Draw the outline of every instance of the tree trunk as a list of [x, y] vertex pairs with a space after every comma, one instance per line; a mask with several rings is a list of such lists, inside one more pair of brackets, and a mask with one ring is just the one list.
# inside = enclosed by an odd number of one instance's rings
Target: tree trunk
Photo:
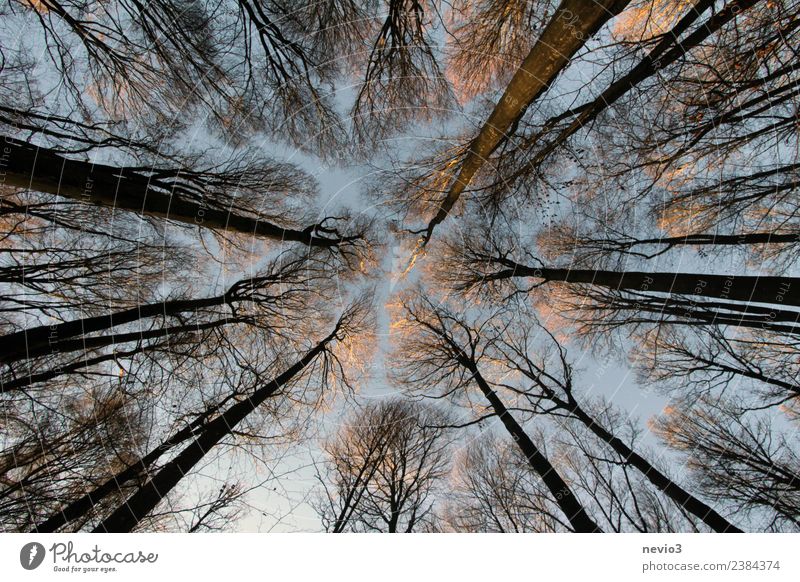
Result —
[[155, 187], [157, 180], [135, 168], [118, 167], [67, 158], [58, 152], [4, 136], [2, 141], [9, 152], [5, 169], [5, 185], [53, 194], [81, 202], [134, 212], [143, 216], [163, 218], [196, 226], [256, 236], [283, 241], [300, 242], [309, 246], [332, 247], [351, 239], [314, 236], [316, 224], [302, 230], [286, 228], [268, 222], [261, 218], [224, 210], [176, 195], [168, 189]]
[[621, 12], [628, 4], [630, 0], [562, 0], [554, 15], [510, 82], [501, 98], [473, 141], [463, 162], [436, 214], [429, 224], [419, 247], [424, 247], [429, 241], [437, 225], [444, 221], [459, 198], [489, 157], [502, 142], [506, 140], [525, 113], [529, 106], [543, 94], [561, 71], [568, 65], [572, 56], [609, 20]]
[[549, 268], [533, 268], [508, 261], [503, 263], [512, 268], [487, 276], [487, 279], [501, 279], [513, 277], [529, 277], [552, 281], [595, 285], [617, 290], [664, 293], [672, 295], [687, 295], [707, 297], [729, 300], [795, 306], [800, 306], [800, 278], [791, 277], [715, 275], [665, 272], [622, 272], [602, 270]]
[[11, 362], [46, 354], [59, 352], [59, 342], [83, 336], [89, 333], [112, 329], [117, 326], [152, 317], [169, 316], [209, 307], [227, 304], [230, 300], [226, 294], [208, 298], [175, 300], [152, 303], [138, 306], [106, 315], [88, 317], [52, 325], [44, 325], [0, 336], [0, 362]]
[[[763, 307], [747, 303], [740, 303], [709, 301], [694, 301], [660, 297], [635, 295], [631, 297], [611, 293], [598, 295], [588, 294], [589, 298], [598, 303], [596, 308], [593, 304], [590, 309], [623, 311], [652, 314], [652, 318], [646, 319], [640, 316], [631, 315], [624, 323], [638, 323], [653, 322], [667, 324], [692, 325], [729, 325], [737, 327], [747, 327], [764, 331], [773, 331], [777, 333], [794, 334], [800, 333], [800, 311], [796, 311], [767, 307]], [[673, 316], [679, 319], [669, 319], [665, 316]]]
[[101, 363], [113, 360], [124, 359], [150, 350], [152, 346], [148, 346], [124, 351], [114, 351], [91, 358], [84, 357], [77, 361], [64, 365], [58, 365], [54, 368], [49, 369], [42, 372], [32, 373], [32, 369], [28, 368], [28, 373], [18, 373], [12, 380], [0, 382], [0, 393], [6, 393], [39, 383], [45, 382], [64, 375], [94, 366]]
[[338, 331], [338, 324], [335, 330], [288, 369], [261, 388], [255, 391], [251, 397], [232, 406], [224, 413], [207, 424], [193, 442], [162, 468], [146, 483], [95, 528], [93, 532], [124, 533], [131, 532], [142, 519], [147, 516], [196, 464], [201, 461], [210, 450], [224, 438], [232, 433], [236, 426], [261, 404], [296, 376], [320, 354], [334, 338]]
[[[600, 95], [591, 102], [568, 113], [576, 114], [575, 119], [538, 153], [529, 163], [534, 165], [539, 164], [551, 153], [579, 130], [589, 124], [600, 114], [633, 88], [656, 73], [661, 69], [674, 63], [684, 56], [689, 50], [699, 45], [742, 12], [761, 0], [735, 0], [710, 17], [707, 22], [700, 26], [682, 42], [678, 41], [679, 37], [689, 28], [700, 15], [715, 4], [717, 0], [699, 0], [671, 31], [667, 32], [659, 44], [640, 62], [628, 73], [613, 83]], [[544, 133], [538, 133], [531, 141], [537, 141]], [[563, 115], [553, 121], [568, 116]]]
[[193, 333], [225, 326], [242, 321], [235, 317], [231, 317], [203, 323], [185, 321], [182, 325], [158, 328], [127, 333], [105, 335], [88, 338], [84, 337], [62, 341], [55, 341], [50, 345], [26, 350], [25, 359], [29, 359], [50, 354], [64, 354], [72, 352], [93, 350], [109, 346], [154, 339], [176, 336], [180, 334]]
[[549, 461], [539, 450], [524, 430], [516, 421], [494, 391], [482, 376], [474, 362], [464, 359], [460, 363], [471, 372], [481, 391], [489, 402], [492, 408], [515, 441], [533, 469], [540, 477], [576, 532], [587, 533], [602, 532], [599, 526], [592, 520], [570, 488]]
[[[792, 244], [800, 242], [800, 233], [786, 233], [754, 232], [728, 235], [699, 233], [679, 236], [654, 238], [622, 240], [614, 239], [579, 239], [577, 244], [608, 253], [621, 253], [634, 255], [649, 259], [659, 256], [678, 246], [698, 246], [703, 247], [712, 246], [740, 246], [766, 244]], [[640, 251], [635, 249], [644, 246], [662, 247], [652, 252]]]
[[646, 460], [626, 445], [623, 441], [612, 434], [599, 424], [577, 405], [572, 405], [567, 408], [579, 420], [594, 434], [613, 448], [628, 463], [638, 470], [658, 489], [680, 506], [697, 517], [716, 532], [727, 533], [743, 533], [740, 529], [734, 526], [713, 509], [675, 483]]

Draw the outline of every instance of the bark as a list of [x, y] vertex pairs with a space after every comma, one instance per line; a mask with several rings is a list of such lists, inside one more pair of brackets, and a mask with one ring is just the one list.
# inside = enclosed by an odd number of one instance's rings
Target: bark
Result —
[[793, 277], [716, 275], [662, 272], [623, 272], [585, 269], [535, 268], [522, 265], [505, 259], [502, 263], [510, 268], [486, 276], [486, 280], [497, 280], [515, 277], [531, 277], [551, 281], [596, 285], [618, 290], [665, 293], [672, 295], [686, 295], [710, 297], [726, 300], [763, 303], [781, 305], [800, 306], [800, 278]]
[[156, 461], [167, 452], [191, 438], [207, 419], [218, 410], [221, 404], [211, 408], [188, 425], [174, 434], [136, 462], [122, 470], [89, 492], [52, 515], [44, 522], [34, 527], [32, 533], [53, 533], [63, 526], [86, 515], [98, 504], [125, 484], [146, 474]]
[[465, 358], [460, 363], [472, 372], [473, 378], [508, 432], [512, 436], [533, 469], [540, 477], [565, 515], [576, 532], [587, 533], [602, 532], [599, 526], [592, 520], [570, 488], [544, 454], [542, 454], [524, 430], [513, 417], [498, 396], [482, 376], [474, 362]]
[[[359, 237], [334, 237], [316, 236], [317, 232], [324, 233], [322, 225], [312, 225], [302, 230], [280, 227], [261, 218], [219, 208], [206, 203], [175, 195], [168, 184], [160, 188], [157, 179], [144, 173], [138, 168], [118, 167], [67, 158], [58, 152], [4, 136], [4, 148], [8, 155], [5, 160], [5, 184], [19, 188], [53, 194], [81, 202], [130, 211], [143, 216], [163, 218], [195, 226], [256, 236], [283, 241], [299, 242], [309, 246], [332, 247], [355, 240]], [[174, 170], [175, 175], [180, 176], [180, 170]]]
[[529, 106], [543, 94], [561, 71], [568, 65], [572, 56], [609, 20], [621, 12], [630, 0], [562, 0], [553, 17], [508, 85], [503, 95], [471, 144], [468, 152], [434, 218], [428, 223], [425, 235], [420, 242], [420, 249], [430, 241], [435, 227], [445, 220], [452, 208], [488, 158], [502, 142], [506, 140], [524, 115]]
[[[152, 317], [175, 315], [203, 308], [228, 304], [231, 299], [227, 294], [208, 298], [165, 301], [147, 304], [105, 315], [88, 317], [52, 325], [44, 325], [0, 336], [0, 362], [11, 362], [51, 353], [59, 353], [62, 342], [66, 347], [71, 345], [69, 340], [94, 332], [109, 330], [117, 326]], [[93, 341], [87, 338], [87, 342]]]
[[685, 510], [697, 517], [716, 532], [725, 533], [743, 533], [740, 529], [733, 525], [709, 506], [685, 490], [666, 476], [622, 441], [599, 424], [577, 405], [568, 406], [570, 412], [588, 428], [594, 434], [614, 449], [624, 460], [642, 473], [653, 485]]
[[[730, 2], [723, 9], [713, 15], [682, 42], [678, 42], [679, 37], [694, 23], [701, 14], [713, 6], [717, 0], [699, 0], [671, 31], [667, 33], [658, 45], [628, 73], [613, 83], [593, 101], [569, 113], [574, 114], [574, 119], [555, 139], [538, 152], [530, 163], [534, 165], [539, 164], [557, 148], [583, 127], [595, 120], [597, 116], [642, 82], [656, 74], [659, 70], [676, 62], [685, 56], [688, 51], [700, 44], [734, 18], [761, 0], [741, 0]], [[536, 142], [544, 133], [538, 133], [531, 141]], [[563, 118], [569, 116], [566, 114], [558, 117]]]
[[165, 465], [146, 483], [141, 487], [95, 528], [93, 532], [122, 533], [131, 532], [141, 520], [149, 514], [161, 501], [205, 456], [215, 445], [232, 433], [236, 426], [261, 404], [303, 371], [316, 357], [325, 351], [328, 345], [337, 336], [339, 325], [332, 332], [299, 360], [281, 374], [254, 392], [251, 397], [232, 406], [224, 413], [207, 424], [196, 438], [172, 460]]
[[651, 254], [640, 252], [632, 252], [646, 258], [653, 258], [677, 246], [738, 246], [764, 244], [788, 244], [800, 242], [800, 234], [792, 233], [783, 233], [758, 232], [727, 235], [715, 234], [691, 234], [680, 236], [656, 238], [624, 240], [604, 239], [580, 241], [582, 245], [596, 246], [601, 251], [626, 253], [636, 247], [649, 245], [662, 246], [663, 248]]

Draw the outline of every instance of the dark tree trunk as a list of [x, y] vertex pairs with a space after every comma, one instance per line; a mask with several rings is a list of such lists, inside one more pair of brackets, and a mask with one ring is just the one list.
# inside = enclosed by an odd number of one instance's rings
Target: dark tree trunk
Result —
[[791, 277], [715, 275], [665, 272], [623, 272], [585, 269], [535, 268], [508, 262], [504, 262], [511, 268], [487, 276], [487, 279], [500, 279], [514, 277], [530, 277], [551, 281], [596, 285], [616, 290], [624, 290], [643, 293], [648, 292], [709, 297], [727, 300], [796, 306], [800, 306], [800, 278]]
[[[583, 246], [607, 253], [621, 253], [634, 255], [649, 259], [662, 255], [675, 247], [690, 246], [708, 247], [719, 246], [740, 246], [766, 244], [772, 245], [793, 244], [800, 242], [800, 233], [784, 233], [754, 232], [728, 235], [699, 233], [680, 236], [653, 238], [621, 240], [615, 239], [581, 239], [576, 242]], [[636, 249], [644, 246], [661, 247], [651, 252]]]
[[82, 497], [72, 502], [51, 516], [44, 522], [34, 527], [33, 533], [53, 533], [63, 526], [84, 516], [103, 500], [129, 482], [146, 474], [152, 465], [163, 455], [180, 444], [191, 438], [207, 418], [216, 411], [218, 407], [214, 407], [169, 438], [135, 463], [122, 470]]
[[335, 330], [284, 372], [261, 388], [255, 391], [251, 397], [232, 406], [227, 411], [204, 426], [194, 441], [163, 467], [146, 483], [95, 528], [94, 532], [125, 533], [132, 531], [141, 520], [146, 517], [197, 463], [220, 441], [231, 434], [237, 425], [261, 404], [294, 378], [319, 355], [323, 352], [338, 332], [338, 326]]
[[46, 382], [55, 378], [94, 366], [101, 363], [113, 360], [126, 358], [149, 351], [149, 346], [125, 351], [114, 351], [91, 358], [84, 357], [77, 361], [40, 372], [32, 373], [32, 369], [23, 374], [18, 373], [13, 379], [0, 383], [0, 393], [9, 392], [30, 386], [39, 383]]
[[471, 360], [465, 359], [460, 363], [472, 372], [473, 378], [508, 432], [512, 436], [533, 469], [540, 477], [550, 492], [553, 498], [567, 518], [576, 532], [588, 533], [595, 532], [602, 532], [599, 526], [592, 520], [570, 488], [550, 462], [539, 450], [524, 430], [512, 416], [495, 392], [481, 375], [476, 365]]
[[[118, 167], [67, 158], [59, 152], [3, 136], [4, 146], [9, 151], [5, 169], [5, 185], [53, 194], [81, 202], [134, 212], [141, 215], [168, 219], [196, 226], [241, 233], [283, 241], [299, 242], [310, 246], [333, 247], [349, 239], [314, 236], [316, 224], [302, 230], [281, 227], [258, 217], [238, 213], [176, 195], [168, 184], [158, 188], [158, 178], [148, 175], [137, 168]], [[180, 170], [174, 170], [174, 174], [180, 177]]]
[[52, 325], [44, 325], [0, 336], [0, 362], [10, 362], [61, 351], [59, 345], [68, 340], [75, 339], [90, 333], [112, 329], [117, 326], [152, 317], [169, 316], [209, 307], [227, 304], [231, 300], [226, 294], [209, 298], [174, 300], [146, 304], [105, 315], [88, 317]]
[[637, 453], [630, 448], [620, 439], [612, 434], [599, 424], [577, 405], [568, 405], [569, 411], [599, 438], [611, 446], [624, 460], [642, 473], [653, 485], [685, 510], [697, 517], [716, 532], [727, 533], [743, 533], [740, 529], [733, 525], [709, 506], [692, 495], [670, 479]]
[[[612, 292], [607, 294], [588, 294], [600, 304], [595, 308], [601, 311], [608, 310], [632, 313], [620, 322], [612, 321], [607, 325], [647, 323], [686, 325], [728, 325], [738, 327], [747, 327], [764, 331], [795, 335], [800, 334], [800, 311], [795, 311], [742, 303], [711, 301], [693, 301], [678, 299], [671, 297], [644, 296], [640, 294], [629, 296]], [[652, 314], [652, 318], [635, 314]]]
[[[178, 326], [163, 327], [135, 332], [106, 335], [88, 338], [82, 338], [60, 341], [55, 341], [50, 345], [26, 350], [25, 358], [29, 359], [53, 353], [64, 354], [77, 351], [87, 351], [115, 345], [167, 337], [173, 337], [187, 333], [196, 333], [202, 331], [221, 327], [238, 322], [238, 318], [233, 317], [204, 323], [188, 322]], [[9, 389], [5, 386], [3, 391]]]

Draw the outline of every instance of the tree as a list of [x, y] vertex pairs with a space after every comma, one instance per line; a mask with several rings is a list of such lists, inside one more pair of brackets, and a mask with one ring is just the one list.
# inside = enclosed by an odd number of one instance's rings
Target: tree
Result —
[[33, 321], [46, 321], [51, 318], [64, 320], [74, 316], [76, 310], [91, 311], [94, 304], [113, 305], [120, 308], [151, 300], [153, 296], [152, 289], [167, 278], [164, 272], [177, 274], [173, 280], [185, 282], [185, 271], [179, 268], [193, 265], [199, 257], [185, 243], [147, 223], [136, 224], [122, 219], [115, 220], [108, 212], [78, 203], [58, 202], [48, 195], [4, 191], [0, 205], [0, 218], [3, 224], [3, 245], [0, 249], [0, 281], [3, 285], [0, 301], [0, 330], [4, 333], [29, 325]]
[[[768, 149], [771, 138], [791, 144], [789, 129], [795, 69], [787, 64], [792, 58], [797, 6], [757, 1], [733, 0], [706, 16], [715, 3], [704, 1], [671, 6], [648, 18], [644, 9], [631, 9], [620, 20], [621, 25], [632, 23], [602, 57], [609, 73], [592, 80], [591, 86], [603, 84], [588, 101], [566, 109], [556, 100], [558, 110], [532, 120], [520, 130], [518, 139], [491, 163], [494, 175], [486, 175], [479, 191], [482, 203], [499, 207], [511, 199], [540, 206], [545, 193], [570, 182], [580, 183], [588, 196], [600, 185], [626, 189], [631, 200], [640, 201], [656, 189], [670, 192], [691, 185], [694, 178], [713, 183], [716, 198], [726, 198], [730, 192], [717, 187], [720, 176], [714, 171], [722, 165], [724, 175], [737, 174], [733, 155], [746, 155], [751, 166], [775, 167], [769, 157], [786, 160], [785, 152]], [[580, 143], [570, 139], [580, 133]], [[555, 179], [564, 176], [561, 184]]]
[[[324, 294], [329, 283], [325, 279], [325, 272], [306, 258], [287, 255], [276, 258], [261, 272], [233, 283], [221, 294], [198, 298], [175, 298], [143, 304], [113, 312], [71, 319], [67, 321], [30, 327], [0, 336], [3, 355], [0, 360], [5, 366], [2, 378], [2, 392], [15, 391], [73, 374], [83, 374], [107, 362], [115, 363], [125, 372], [124, 361], [136, 362], [139, 357], [168, 359], [171, 355], [194, 359], [211, 358], [214, 353], [222, 354], [235, 343], [236, 332], [242, 329], [268, 336], [273, 344], [281, 339], [289, 342], [305, 333], [302, 319], [317, 299], [316, 294]], [[187, 352], [180, 350], [181, 342], [190, 340]], [[193, 355], [191, 343], [203, 338], [198, 347]]]
[[667, 409], [654, 427], [666, 443], [686, 456], [688, 466], [698, 484], [710, 497], [729, 502], [746, 514], [757, 516], [763, 515], [766, 530], [798, 529], [798, 503], [800, 499], [800, 463], [791, 437], [775, 428], [770, 420], [763, 418], [752, 418], [752, 413], [744, 413], [729, 401], [704, 398], [699, 402], [681, 403]]
[[299, 228], [274, 224], [272, 220], [287, 220], [280, 212], [267, 216], [260, 210], [270, 201], [280, 206], [287, 197], [296, 202], [313, 194], [315, 185], [309, 176], [292, 166], [256, 158], [249, 160], [247, 154], [232, 160], [227, 167], [200, 169], [185, 167], [112, 166], [91, 161], [69, 158], [49, 148], [39, 147], [5, 136], [6, 152], [6, 181], [8, 185], [50, 193], [86, 204], [96, 204], [138, 213], [145, 216], [166, 219], [194, 226], [328, 248], [355, 243], [363, 239], [361, 234], [342, 236], [335, 227], [335, 218], [329, 217], [318, 223]]
[[615, 270], [546, 265], [526, 244], [500, 228], [496, 232], [481, 228], [461, 235], [445, 247], [437, 278], [461, 294], [475, 292], [482, 296], [507, 297], [517, 294], [541, 294], [550, 303], [560, 302], [562, 315], [576, 323], [581, 334], [595, 338], [611, 329], [624, 326], [630, 329], [641, 327], [660, 329], [665, 325], [711, 326], [718, 325], [738, 326], [789, 334], [797, 334], [798, 302], [790, 292], [799, 282], [792, 277], [702, 274], [696, 273]]
[[[458, 458], [453, 478], [455, 482], [442, 516], [447, 529], [462, 532], [561, 532], [569, 530], [551, 496], [513, 443], [500, 441], [488, 429], [475, 437]], [[608, 453], [606, 445], [576, 423], [560, 422], [556, 428], [537, 435], [537, 439], [549, 457], [558, 459], [558, 467], [587, 508], [606, 532], [662, 532], [705, 531], [703, 524], [655, 490], [641, 474], [619, 457]]]
[[673, 330], [648, 338], [631, 355], [640, 375], [646, 380], [690, 401], [705, 398], [717, 398], [732, 390], [741, 396], [736, 403], [743, 408], [761, 409], [767, 407], [792, 406], [800, 394], [797, 363], [797, 339], [787, 335], [712, 327], [691, 332]]
[[587, 3], [574, 0], [563, 0], [539, 38], [509, 83], [500, 99], [489, 116], [460, 159], [453, 159], [449, 164], [449, 175], [452, 179], [444, 197], [437, 205], [436, 212], [422, 232], [419, 246], [421, 250], [430, 240], [434, 229], [445, 219], [488, 157], [515, 132], [515, 128], [528, 108], [544, 93], [555, 78], [568, 64], [572, 56], [609, 20], [624, 9], [628, 1], [612, 0]]
[[444, 511], [444, 520], [449, 529], [460, 532], [489, 533], [505, 533], [569, 531], [569, 524], [564, 523], [562, 516], [549, 494], [518, 448], [485, 434], [471, 444], [459, 455], [454, 472], [454, 486]]
[[[679, 12], [674, 17], [675, 25], [662, 34], [636, 39], [639, 48], [649, 49], [646, 55], [622, 75], [613, 79], [603, 91], [590, 101], [551, 117], [539, 125], [540, 129], [522, 137], [512, 151], [503, 153], [508, 157], [501, 165], [516, 158], [517, 163], [522, 163], [514, 175], [506, 175], [502, 178], [514, 184], [523, 175], [531, 175], [555, 152], [562, 148], [573, 135], [592, 126], [603, 112], [610, 108], [621, 98], [647, 82], [665, 68], [683, 68], [690, 52], [698, 47], [756, 4], [758, 0], [731, 1], [720, 10], [712, 13], [705, 21], [698, 22], [716, 3], [712, 0], [699, 0], [692, 3], [687, 10], [680, 10], [684, 6], [677, 6]], [[635, 53], [621, 43], [623, 51]], [[640, 23], [639, 28], [646, 30], [651, 27]]]
[[[452, 279], [460, 291], [468, 291], [478, 285], [513, 279], [532, 279], [536, 281], [526, 288], [530, 291], [547, 283], [556, 282], [591, 285], [621, 291], [633, 291], [681, 296], [694, 296], [728, 301], [753, 302], [792, 307], [800, 307], [800, 300], [787, 293], [800, 283], [797, 278], [787, 277], [724, 275], [697, 273], [621, 271], [610, 271], [598, 269], [576, 269], [546, 265], [521, 245], [484, 232], [471, 234], [463, 248], [452, 244], [449, 248], [452, 256], [460, 262], [448, 268], [452, 274]], [[514, 254], [524, 255], [530, 264], [513, 259]]]
[[[132, 459], [150, 423], [139, 401], [116, 390], [112, 389], [94, 389], [81, 398], [68, 395], [62, 398], [57, 410], [38, 409], [30, 404], [18, 412], [4, 403], [3, 412], [5, 428], [0, 447], [0, 506], [2, 517], [0, 525], [4, 531], [25, 531], [43, 517], [57, 508], [63, 500], [80, 495], [88, 483], [108, 478]], [[119, 492], [111, 491], [111, 498], [120, 501]]]
[[[495, 316], [500, 322], [488, 327], [482, 336], [484, 340], [504, 363], [508, 370], [523, 379], [519, 388], [507, 383], [502, 384], [505, 388], [520, 395], [537, 414], [556, 414], [576, 420], [591, 434], [614, 451], [625, 465], [635, 468], [657, 489], [684, 511], [717, 532], [742, 532], [712, 508], [680, 485], [615, 434], [613, 425], [608, 425], [576, 398], [573, 385], [573, 370], [566, 351], [553, 335], [540, 325], [530, 326], [535, 319], [521, 310], [507, 315]], [[545, 342], [535, 342], [533, 330], [539, 330]], [[512, 321], [526, 321], [524, 326], [513, 325]], [[612, 420], [614, 415], [606, 413], [601, 415]]]
[[[237, 140], [259, 128], [308, 149], [328, 147], [340, 137], [341, 128], [325, 89], [335, 71], [328, 61], [314, 59], [311, 36], [296, 26], [290, 8], [272, 0], [231, 0], [220, 5], [194, 0], [159, 0], [146, 6], [132, 0], [119, 0], [111, 4], [89, 0], [47, 0], [36, 5], [16, 0], [16, 22], [34, 22], [48, 43], [47, 56], [53, 72], [65, 81], [60, 96], [67, 105], [88, 115], [121, 119], [132, 114], [141, 120], [150, 117], [153, 124], [170, 123], [193, 112], [210, 120], [214, 128]], [[32, 69], [23, 73], [32, 78]]]
[[455, 88], [459, 101], [463, 103], [480, 96], [489, 90], [508, 83], [537, 40], [538, 31], [549, 22], [556, 7], [555, 0], [520, 1], [516, 0], [481, 0], [477, 1], [459, 0], [453, 3], [448, 24], [453, 39], [448, 43], [447, 67], [446, 72]]
[[324, 446], [327, 462], [324, 474], [319, 476], [325, 493], [317, 508], [326, 530], [333, 533], [348, 531], [373, 531], [390, 533], [422, 531], [435, 529], [436, 496], [449, 469], [449, 441], [443, 427], [446, 418], [434, 409], [422, 403], [396, 398], [364, 405]]
[[324, 384], [331, 380], [326, 376], [342, 371], [341, 365], [332, 349], [334, 344], [343, 340], [350, 334], [363, 330], [364, 304], [355, 303], [342, 314], [332, 330], [299, 358], [272, 379], [259, 382], [247, 399], [237, 402], [202, 427], [187, 446], [155, 473], [124, 502], [94, 528], [95, 532], [129, 532], [158, 505], [165, 496], [205, 457], [213, 447], [232, 434], [235, 428], [266, 400], [285, 390], [304, 375], [313, 363], [321, 370], [320, 382]]
[[481, 330], [473, 328], [455, 314], [436, 304], [420, 292], [401, 304], [404, 336], [399, 340], [397, 357], [398, 380], [409, 385], [440, 385], [441, 397], [457, 397], [474, 382], [492, 412], [478, 420], [496, 416], [516, 443], [532, 468], [543, 482], [575, 532], [596, 532], [601, 531], [554, 466], [522, 427], [479, 369], [483, 348], [479, 344]]
[[381, 21], [373, 24], [374, 18], [368, 19], [369, 26], [358, 36], [364, 45], [370, 44], [366, 59], [362, 59], [358, 53], [365, 52], [360, 46], [353, 47], [358, 59], [367, 61], [358, 68], [364, 70], [364, 76], [350, 114], [356, 139], [367, 144], [379, 141], [412, 121], [419, 119], [428, 121], [443, 114], [451, 102], [451, 90], [441, 70], [434, 51], [431, 32], [438, 17], [436, 3], [428, 0], [386, 0], [375, 5], [385, 5], [386, 12]]

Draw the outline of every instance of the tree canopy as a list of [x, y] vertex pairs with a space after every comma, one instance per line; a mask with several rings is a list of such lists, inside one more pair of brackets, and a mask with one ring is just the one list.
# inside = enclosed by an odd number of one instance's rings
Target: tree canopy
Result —
[[5, 0], [0, 9], [0, 532], [262, 531], [308, 529], [331, 532], [800, 532], [800, 116], [800, 0], [152, 0]]

